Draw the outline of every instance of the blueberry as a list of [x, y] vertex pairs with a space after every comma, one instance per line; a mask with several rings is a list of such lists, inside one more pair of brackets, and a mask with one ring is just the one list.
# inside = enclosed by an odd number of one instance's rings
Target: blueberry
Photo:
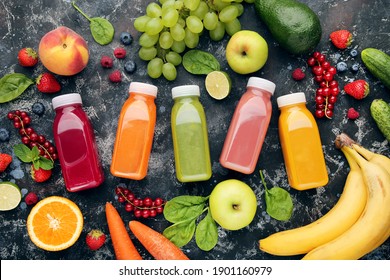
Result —
[[352, 49], [350, 52], [350, 54], [352, 57], [356, 57], [358, 55], [358, 51], [356, 49]]
[[40, 102], [36, 102], [32, 105], [32, 109], [33, 113], [37, 114], [38, 116], [42, 116], [44, 114], [45, 110], [45, 109], [44, 105]]
[[346, 63], [342, 61], [343, 62], [339, 62], [336, 64], [336, 68], [338, 72], [345, 72], [348, 68], [348, 67]]
[[354, 72], [358, 72], [360, 64], [359, 66], [359, 63], [355, 63], [351, 66], [351, 70]]
[[130, 45], [132, 43], [133, 39], [133, 38], [130, 33], [126, 32], [122, 32], [120, 35], [120, 41], [125, 45]]
[[133, 60], [129, 60], [125, 63], [124, 67], [125, 71], [130, 74], [134, 73], [135, 72], [137, 67], [136, 66], [135, 62]]
[[9, 141], [10, 137], [9, 132], [8, 130], [4, 128], [0, 128], [0, 142], [5, 142]]

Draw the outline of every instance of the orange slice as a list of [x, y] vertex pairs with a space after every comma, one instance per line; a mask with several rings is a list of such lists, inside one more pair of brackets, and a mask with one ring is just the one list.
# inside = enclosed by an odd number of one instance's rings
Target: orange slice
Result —
[[39, 201], [32, 209], [27, 219], [27, 228], [31, 241], [40, 248], [49, 251], [58, 251], [66, 249], [73, 245], [78, 240], [83, 228], [83, 216], [78, 206], [70, 200], [66, 198], [58, 196], [51, 196]]

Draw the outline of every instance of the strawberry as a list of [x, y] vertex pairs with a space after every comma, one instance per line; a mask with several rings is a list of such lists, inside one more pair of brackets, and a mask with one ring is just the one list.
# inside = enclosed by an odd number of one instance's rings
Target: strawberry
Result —
[[331, 41], [334, 45], [336, 47], [339, 49], [344, 49], [351, 45], [352, 39], [352, 34], [347, 30], [339, 30], [332, 32], [330, 35], [330, 39]]
[[53, 74], [47, 72], [38, 76], [37, 80], [36, 81], [37, 87], [40, 92], [47, 93], [53, 93], [57, 92], [61, 90], [61, 86]]
[[22, 48], [18, 53], [18, 58], [17, 56], [20, 65], [26, 67], [31, 67], [36, 65], [38, 61], [38, 55], [36, 51], [31, 48]]
[[344, 87], [344, 91], [349, 95], [355, 98], [356, 99], [360, 99], [358, 100], [365, 98], [369, 93], [369, 84], [364, 80], [358, 80], [354, 81], [345, 85]]
[[347, 118], [353, 120], [357, 119], [360, 115], [358, 111], [357, 111], [353, 108], [349, 108], [347, 114]]
[[12, 156], [8, 154], [2, 153], [0, 155], [0, 173], [4, 172], [8, 166], [12, 161]]
[[302, 70], [301, 68], [298, 68], [294, 70], [292, 74], [292, 78], [297, 81], [299, 81], [305, 78], [305, 74]]
[[51, 177], [52, 173], [52, 170], [45, 170], [41, 168], [37, 169], [36, 170], [32, 164], [31, 169], [31, 176], [35, 182], [43, 182], [47, 180]]
[[105, 242], [106, 238], [105, 234], [101, 231], [97, 229], [94, 229], [89, 232], [86, 237], [86, 242], [88, 246], [91, 250], [97, 250], [101, 247], [102, 247]]
[[121, 72], [118, 70], [114, 70], [109, 76], [109, 80], [114, 83], [118, 83], [122, 81]]

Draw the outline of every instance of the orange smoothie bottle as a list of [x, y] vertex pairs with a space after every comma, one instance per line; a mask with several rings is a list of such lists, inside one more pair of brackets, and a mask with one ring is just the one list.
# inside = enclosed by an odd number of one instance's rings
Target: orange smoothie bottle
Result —
[[277, 103], [280, 110], [281, 111], [278, 124], [279, 128], [279, 135], [285, 164], [290, 186], [298, 190], [304, 190], [323, 186], [328, 183], [328, 175], [318, 127], [313, 115], [306, 107], [306, 99], [303, 91], [298, 93], [288, 94], [277, 98]]
[[242, 96], [234, 112], [223, 146], [219, 161], [223, 167], [246, 174], [251, 174], [255, 169], [268, 128], [272, 113], [272, 107], [271, 98], [275, 89], [275, 84], [268, 80], [256, 77], [250, 77], [247, 84], [247, 90]]
[[136, 82], [131, 82], [129, 89], [129, 97], [124, 104], [121, 111], [119, 119], [111, 166], [110, 170], [113, 176], [137, 180], [143, 179], [147, 175], [148, 164], [152, 146], [154, 134], [154, 130], [156, 121], [156, 112], [155, 99], [157, 95], [157, 87], [153, 85]]

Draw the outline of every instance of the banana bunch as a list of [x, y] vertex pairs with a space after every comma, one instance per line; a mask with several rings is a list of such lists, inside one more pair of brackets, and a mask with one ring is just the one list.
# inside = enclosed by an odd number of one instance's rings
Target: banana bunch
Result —
[[352, 141], [346, 134], [340, 134], [336, 139], [336, 145], [344, 154], [350, 167], [350, 171], [347, 177], [343, 192], [334, 207], [326, 214], [319, 219], [310, 224], [297, 228], [276, 233], [260, 240], [259, 245], [260, 249], [271, 254], [285, 256], [306, 254], [302, 259], [314, 259], [318, 260], [333, 259], [358, 259], [377, 248], [389, 238], [390, 234], [390, 158], [370, 151]]

